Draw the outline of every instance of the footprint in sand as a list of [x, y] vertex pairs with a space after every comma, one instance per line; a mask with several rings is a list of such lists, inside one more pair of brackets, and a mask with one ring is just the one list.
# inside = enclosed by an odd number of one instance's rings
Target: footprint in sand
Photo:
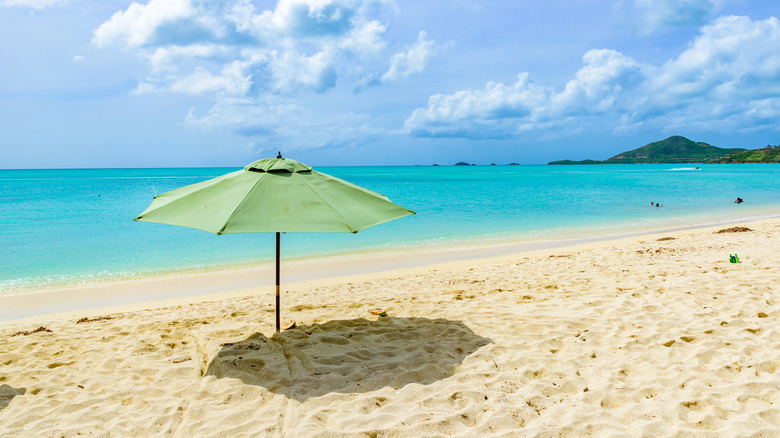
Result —
[[326, 343], [338, 345], [344, 345], [349, 344], [350, 340], [340, 336], [328, 336], [324, 335], [316, 338], [316, 340]]
[[26, 388], [14, 388], [8, 385], [4, 384], [0, 386], [0, 410], [1, 410], [8, 406], [13, 398], [17, 396], [22, 395], [26, 393]]

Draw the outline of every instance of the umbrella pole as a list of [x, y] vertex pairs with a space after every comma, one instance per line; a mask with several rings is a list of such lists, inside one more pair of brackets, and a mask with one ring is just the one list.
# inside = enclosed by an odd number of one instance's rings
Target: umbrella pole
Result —
[[276, 333], [280, 332], [280, 232], [277, 232], [276, 235]]

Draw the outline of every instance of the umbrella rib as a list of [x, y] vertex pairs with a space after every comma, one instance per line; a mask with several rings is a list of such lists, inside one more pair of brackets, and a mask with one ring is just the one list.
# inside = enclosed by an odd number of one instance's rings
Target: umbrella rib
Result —
[[301, 183], [302, 182], [328, 206], [336, 215], [338, 215], [351, 231], [353, 233], [357, 233], [359, 230], [355, 227], [342, 215], [316, 190], [303, 178], [300, 178]]
[[244, 196], [240, 203], [235, 207], [233, 211], [230, 215], [224, 222], [220, 229], [216, 234], [220, 236], [230, 223], [231, 220], [249, 198], [249, 196], [265, 178], [264, 179], [265, 174], [260, 177], [257, 180], [247, 192], [246, 196]]
[[[185, 197], [190, 196], [210, 188], [214, 185], [219, 183], [238, 172], [231, 172], [226, 174], [225, 174], [218, 177], [196, 183], [188, 186], [180, 187], [171, 191], [157, 195], [153, 199], [153, 203], [133, 220], [136, 221], [145, 217], [149, 213], [155, 212], [160, 209], [177, 203]], [[175, 198], [170, 200], [164, 204], [158, 206], [151, 210], [150, 209], [154, 204], [155, 201], [166, 195], [190, 187], [197, 185], [202, 185], [196, 189], [186, 193], [185, 195], [180, 195]]]

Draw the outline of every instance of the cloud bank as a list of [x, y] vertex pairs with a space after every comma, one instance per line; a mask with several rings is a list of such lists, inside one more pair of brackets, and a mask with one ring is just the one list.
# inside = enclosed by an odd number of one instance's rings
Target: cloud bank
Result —
[[[142, 59], [148, 68], [135, 89], [136, 94], [169, 92], [201, 97], [210, 106], [190, 109], [183, 125], [200, 130], [225, 130], [263, 143], [283, 142], [296, 149], [352, 144], [390, 133], [383, 115], [328, 111], [315, 114], [300, 103], [337, 88], [360, 92], [372, 87], [404, 86], [409, 78], [422, 73], [443, 48], [421, 30], [406, 43], [392, 43], [387, 34], [397, 7], [393, 0], [279, 0], [273, 9], [259, 10], [248, 0], [151, 0], [146, 4], [135, 3], [116, 13], [93, 32], [92, 44], [98, 48], [124, 50]], [[582, 132], [636, 132], [642, 130], [670, 131], [695, 129], [722, 132], [780, 129], [780, 25], [777, 19], [755, 20], [742, 16], [724, 16], [704, 24], [721, 6], [721, 0], [624, 0], [618, 6], [640, 12], [647, 33], [674, 27], [701, 27], [686, 50], [662, 64], [651, 64], [609, 48], [587, 50], [569, 81], [557, 88], [522, 71], [513, 83], [489, 82], [478, 88], [430, 95], [427, 104], [410, 112], [399, 132], [426, 138], [513, 139], [529, 135], [563, 137]]]
[[[213, 99], [214, 108], [199, 116], [191, 109], [185, 124], [198, 129], [226, 129], [249, 137], [288, 133], [301, 144], [307, 143], [302, 134], [323, 127], [296, 115], [301, 113], [294, 99], [309, 93], [319, 94], [334, 89], [340, 80], [359, 89], [365, 77], [375, 77], [377, 83], [389, 83], [422, 72], [437, 47], [424, 31], [420, 32], [416, 41], [400, 52], [390, 55], [386, 53], [391, 45], [386, 38], [389, 21], [396, 11], [394, 0], [279, 0], [274, 10], [258, 11], [249, 0], [151, 0], [145, 4], [135, 3], [116, 13], [93, 32], [92, 44], [98, 48], [127, 50], [145, 61], [149, 70], [139, 83], [135, 93], [173, 92]], [[325, 120], [324, 126], [355, 119], [354, 115], [325, 114], [313, 119]], [[344, 135], [335, 133], [323, 141], [334, 144], [345, 144]], [[383, 64], [388, 65], [386, 73], [376, 73]], [[342, 131], [365, 131], [346, 128]], [[321, 143], [323, 135], [316, 136]]]
[[581, 67], [561, 91], [533, 81], [527, 73], [521, 73], [513, 84], [489, 83], [482, 88], [458, 91], [452, 94], [431, 96], [426, 107], [416, 109], [405, 122], [405, 131], [418, 137], [453, 137], [474, 139], [519, 137], [527, 132], [553, 132], [562, 136], [583, 129], [605, 130], [609, 127], [615, 130], [699, 128], [717, 132], [748, 129], [780, 129], [780, 46], [780, 23], [776, 18], [754, 21], [747, 17], [725, 16], [702, 28], [687, 50], [662, 65], [644, 64], [614, 50], [589, 50], [583, 57]]
[[127, 9], [116, 13], [95, 31], [92, 43], [99, 48], [120, 47], [134, 52], [148, 61], [151, 72], [145, 81], [145, 89], [167, 90], [192, 94], [217, 93], [234, 96], [263, 91], [286, 93], [305, 91], [323, 92], [334, 87], [340, 60], [373, 56], [386, 46], [383, 37], [387, 27], [379, 20], [394, 7], [388, 0], [281, 0], [273, 11], [268, 10], [257, 13], [249, 0], [220, 1], [202, 0], [152, 0], [146, 4], [133, 3]]
[[[145, 4], [133, 3], [125, 10], [119, 11], [94, 31], [92, 42], [98, 48], [122, 48], [137, 54], [148, 62], [149, 74], [140, 86], [141, 91], [159, 90], [181, 92], [195, 95], [213, 93], [235, 97], [253, 95], [269, 92], [281, 95], [308, 92], [322, 93], [335, 87], [337, 79], [368, 68], [381, 55], [388, 44], [385, 40], [388, 18], [396, 8], [393, 0], [280, 0], [275, 9], [257, 12], [249, 0], [218, 1], [210, 0], [152, 0]], [[417, 42], [391, 57], [389, 70], [380, 77], [383, 82], [394, 80], [422, 71], [434, 47], [434, 42], [425, 39], [426, 33], [421, 31]]]

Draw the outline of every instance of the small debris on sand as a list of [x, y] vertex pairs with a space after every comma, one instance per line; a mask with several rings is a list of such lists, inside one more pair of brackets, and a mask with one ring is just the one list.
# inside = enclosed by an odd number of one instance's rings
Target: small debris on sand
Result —
[[12, 337], [19, 336], [27, 336], [34, 333], [41, 332], [52, 332], [51, 330], [43, 326], [41, 326], [36, 329], [32, 331], [20, 331], [11, 335]]
[[716, 234], [725, 233], [747, 232], [753, 231], [752, 229], [745, 227], [732, 227], [730, 228], [722, 229], [716, 232]]
[[110, 320], [114, 319], [114, 317], [108, 316], [99, 316], [101, 317], [92, 318], [84, 317], [80, 319], [76, 322], [77, 324], [84, 323], [100, 321], [106, 320]]
[[386, 311], [380, 308], [375, 308], [370, 311], [370, 312], [372, 315], [376, 315], [384, 317], [384, 316], [388, 316], [387, 315]]

